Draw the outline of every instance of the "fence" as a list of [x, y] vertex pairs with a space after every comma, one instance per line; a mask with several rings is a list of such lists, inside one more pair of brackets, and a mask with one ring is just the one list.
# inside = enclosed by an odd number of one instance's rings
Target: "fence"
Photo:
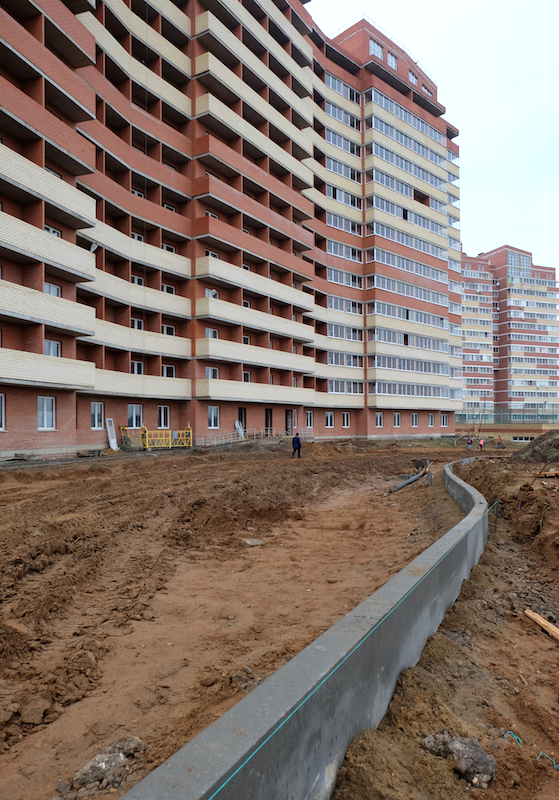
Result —
[[[286, 430], [282, 428], [270, 427], [246, 429], [241, 433], [237, 430], [229, 431], [201, 437], [196, 440], [196, 445], [204, 447], [236, 443], [244, 440], [267, 439], [280, 439], [284, 437], [292, 436], [294, 434], [288, 434]], [[307, 440], [313, 437], [313, 429], [309, 428], [297, 428], [300, 438]]]
[[148, 431], [144, 425], [140, 430], [140, 444], [143, 449], [170, 448], [192, 447], [192, 430], [189, 426], [185, 430], [175, 431], [168, 431], [164, 430]]
[[338, 768], [353, 737], [364, 730], [375, 729], [387, 710], [399, 673], [417, 662], [428, 637], [434, 633], [483, 551], [488, 532], [487, 503], [479, 493], [459, 479], [447, 465], [444, 474], [445, 487], [467, 516], [378, 590], [128, 792], [125, 800], [310, 800], [324, 800], [331, 796]]

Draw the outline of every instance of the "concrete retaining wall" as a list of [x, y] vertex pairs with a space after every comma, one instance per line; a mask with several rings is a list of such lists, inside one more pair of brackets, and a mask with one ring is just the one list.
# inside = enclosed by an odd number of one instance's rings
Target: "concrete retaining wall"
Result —
[[399, 673], [417, 663], [428, 637], [436, 631], [446, 612], [460, 592], [461, 585], [479, 559], [487, 539], [487, 506], [482, 495], [459, 479], [447, 465], [444, 471], [445, 487], [468, 516], [367, 599], [126, 794], [126, 800], [326, 800], [333, 791], [336, 774], [351, 740], [364, 729], [375, 729], [387, 710]]

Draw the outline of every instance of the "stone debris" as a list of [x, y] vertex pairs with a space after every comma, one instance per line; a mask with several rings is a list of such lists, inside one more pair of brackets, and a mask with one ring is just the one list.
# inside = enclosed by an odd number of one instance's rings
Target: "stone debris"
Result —
[[134, 775], [134, 781], [143, 776], [143, 760], [141, 753], [144, 748], [143, 742], [137, 736], [121, 736], [105, 747], [103, 752], [93, 758], [73, 776], [73, 790], [70, 783], [62, 778], [57, 785], [57, 790], [60, 794], [55, 800], [78, 800], [82, 798], [95, 796], [99, 792], [115, 793], [128, 780], [129, 776]]
[[434, 734], [424, 734], [420, 744], [427, 750], [435, 755], [445, 757], [451, 756], [455, 762], [454, 768], [456, 772], [474, 787], [485, 789], [489, 781], [494, 780], [496, 762], [494, 757], [485, 752], [477, 739], [451, 736], [446, 729], [442, 733]]
[[264, 545], [264, 541], [260, 539], [256, 538], [250, 538], [240, 537], [239, 541], [241, 544], [249, 547], [260, 546]]
[[45, 698], [38, 695], [35, 695], [28, 698], [22, 706], [20, 710], [20, 718], [23, 723], [38, 725], [42, 723], [44, 714], [50, 707], [51, 705], [50, 701]]
[[110, 775], [126, 764], [126, 756], [120, 752], [109, 754], [99, 754], [92, 759], [80, 770], [73, 776], [73, 781], [75, 785], [84, 787], [91, 783], [102, 780]]

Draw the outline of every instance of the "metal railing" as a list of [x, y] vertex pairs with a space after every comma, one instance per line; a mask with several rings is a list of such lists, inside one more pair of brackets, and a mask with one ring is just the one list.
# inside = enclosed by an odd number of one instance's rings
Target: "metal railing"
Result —
[[179, 448], [192, 447], [192, 429], [189, 427], [183, 430], [172, 431], [168, 430], [162, 430], [148, 431], [144, 425], [140, 430], [140, 445], [144, 450], [162, 448], [169, 449], [179, 447]]
[[467, 413], [456, 413], [456, 423], [461, 424], [469, 423], [474, 421], [489, 424], [501, 425], [502, 424], [516, 424], [520, 425], [525, 424], [559, 424], [559, 413], [542, 409], [526, 411], [518, 410], [497, 410], [483, 414]]
[[[208, 447], [220, 445], [231, 444], [247, 440], [268, 439], [281, 439], [285, 437], [290, 437], [294, 434], [287, 432], [284, 428], [269, 427], [246, 429], [241, 433], [237, 430], [228, 431], [209, 435], [201, 437], [196, 440], [196, 446]], [[306, 440], [313, 438], [313, 428], [296, 428], [301, 439]]]

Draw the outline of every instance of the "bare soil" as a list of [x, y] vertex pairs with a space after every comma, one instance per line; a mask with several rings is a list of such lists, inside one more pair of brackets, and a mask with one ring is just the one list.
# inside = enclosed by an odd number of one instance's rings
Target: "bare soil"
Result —
[[[504, 460], [485, 458], [456, 469], [462, 478], [482, 491], [490, 502], [499, 501], [500, 520], [490, 519], [490, 539], [484, 554], [437, 632], [428, 642], [418, 665], [402, 674], [388, 712], [376, 732], [366, 732], [355, 739], [339, 772], [334, 800], [456, 800], [467, 795], [488, 800], [557, 800], [559, 792], [559, 714], [558, 644], [522, 613], [528, 607], [556, 625], [559, 621], [559, 478], [533, 478], [556, 457], [556, 437], [548, 436]], [[446, 729], [452, 735], [478, 738], [485, 750], [497, 759], [496, 777], [485, 790], [469, 787], [455, 772], [451, 761], [437, 757], [421, 748], [420, 739], [423, 733], [438, 733]], [[522, 743], [515, 741], [508, 731], [512, 731]]]
[[[51, 800], [61, 779], [71, 782], [73, 774], [118, 736], [136, 735], [146, 744], [136, 771], [111, 795], [92, 789], [97, 798], [118, 796], [209, 724], [378, 587], [461, 518], [461, 512], [444, 491], [440, 474], [443, 462], [464, 454], [444, 442], [304, 444], [302, 460], [291, 461], [287, 444], [263, 447], [251, 443], [231, 451], [132, 455], [120, 458], [2, 469], [0, 477], [0, 795], [11, 800]], [[400, 473], [412, 472], [411, 456], [437, 458], [433, 487], [423, 481], [385, 498]], [[247, 546], [241, 538], [262, 539], [263, 545]]]

